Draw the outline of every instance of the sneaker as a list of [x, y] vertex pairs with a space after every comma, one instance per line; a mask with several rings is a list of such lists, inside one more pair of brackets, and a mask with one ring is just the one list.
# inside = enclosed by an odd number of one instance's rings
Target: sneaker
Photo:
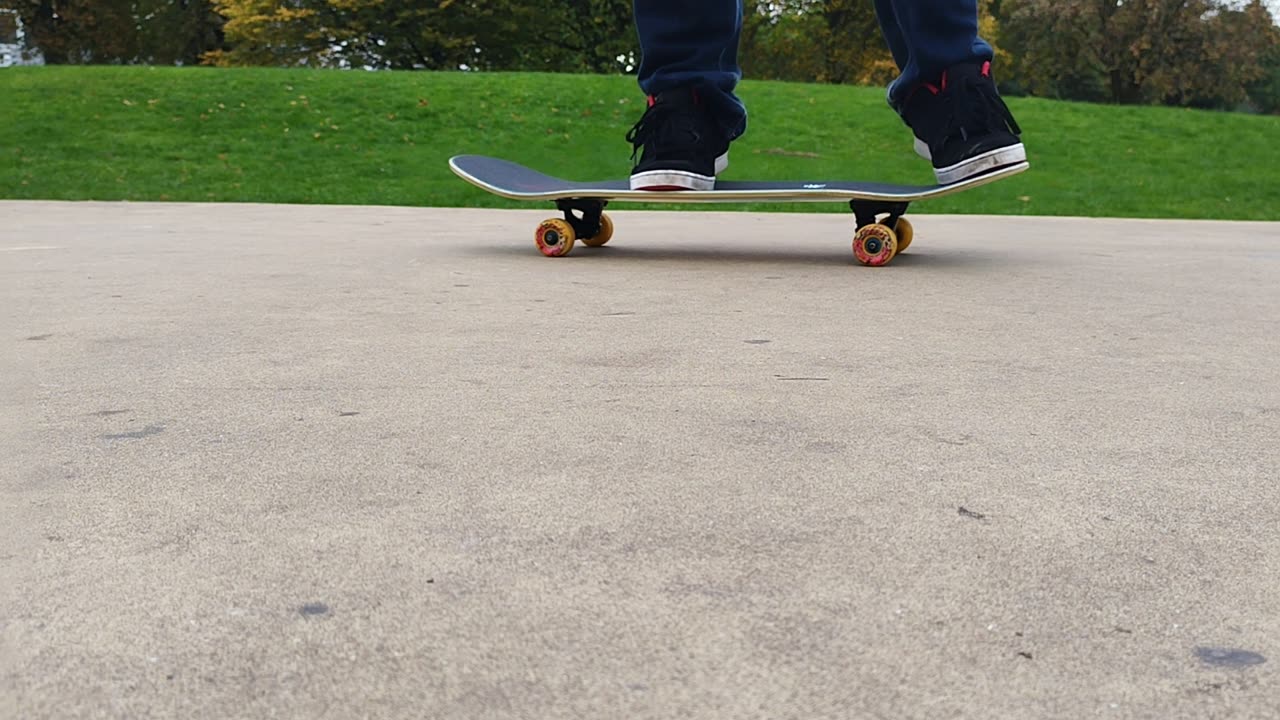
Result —
[[626, 140], [633, 145], [632, 160], [639, 152], [640, 158], [632, 170], [629, 187], [634, 190], [710, 190], [714, 188], [716, 176], [727, 167], [729, 141], [720, 130], [709, 112], [701, 102], [695, 89], [683, 88], [664, 92], [648, 98], [648, 107], [644, 115], [626, 135]]
[[991, 75], [991, 63], [957, 65], [943, 73], [938, 84], [921, 83], [908, 98], [903, 109], [904, 120], [914, 131], [916, 152], [933, 163], [938, 184], [951, 184], [994, 170], [1026, 161], [1025, 149], [1019, 138], [1021, 130], [998, 93]]

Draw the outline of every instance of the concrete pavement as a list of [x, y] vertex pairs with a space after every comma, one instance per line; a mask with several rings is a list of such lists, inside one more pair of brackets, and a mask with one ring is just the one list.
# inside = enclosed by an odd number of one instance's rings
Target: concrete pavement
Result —
[[0, 202], [0, 429], [0, 718], [132, 717], [751, 718], [1277, 718], [1280, 703], [1280, 224], [917, 216], [914, 246], [886, 269], [852, 265], [847, 216], [618, 212], [612, 245], [553, 260], [536, 254], [531, 229], [548, 212], [270, 206]]

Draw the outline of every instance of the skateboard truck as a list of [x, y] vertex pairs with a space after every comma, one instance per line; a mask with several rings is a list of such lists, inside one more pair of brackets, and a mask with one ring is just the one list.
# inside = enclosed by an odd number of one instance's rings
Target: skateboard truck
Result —
[[883, 224], [889, 227], [894, 227], [899, 219], [905, 214], [910, 202], [899, 202], [856, 200], [849, 200], [849, 207], [854, 212], [858, 228], [878, 223], [878, 215], [888, 215]]
[[[906, 249], [913, 239], [912, 225], [903, 216], [909, 207], [909, 201], [884, 201], [855, 199], [848, 202], [856, 218], [857, 230], [854, 237], [853, 248], [856, 259], [864, 265], [877, 266], [886, 264], [899, 252]], [[887, 216], [882, 220], [877, 219], [882, 215]]]
[[556, 206], [563, 213], [564, 219], [554, 218], [543, 221], [535, 232], [535, 240], [540, 252], [549, 257], [567, 255], [578, 241], [592, 247], [598, 247], [607, 243], [613, 234], [612, 220], [603, 211], [608, 201], [600, 198], [571, 198], [556, 199]]
[[565, 220], [573, 228], [575, 235], [579, 238], [590, 238], [599, 234], [602, 223], [603, 208], [607, 205], [607, 200], [583, 198], [556, 199], [556, 207], [563, 212]]

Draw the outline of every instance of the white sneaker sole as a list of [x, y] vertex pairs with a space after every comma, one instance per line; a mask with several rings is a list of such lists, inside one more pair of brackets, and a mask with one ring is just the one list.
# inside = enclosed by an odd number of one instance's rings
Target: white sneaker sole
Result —
[[[630, 189], [635, 190], [710, 190], [714, 189], [716, 178], [686, 171], [674, 170], [654, 170], [635, 174], [630, 177]], [[715, 159], [714, 170], [717, 175], [723, 172], [728, 166], [728, 152]]]
[[[1022, 142], [989, 151], [944, 168], [935, 168], [935, 175], [939, 184], [946, 185], [962, 181], [968, 178], [1000, 168], [1026, 161], [1026, 151]], [[928, 145], [916, 137], [914, 143], [915, 151], [922, 157], [931, 161], [931, 155]]]

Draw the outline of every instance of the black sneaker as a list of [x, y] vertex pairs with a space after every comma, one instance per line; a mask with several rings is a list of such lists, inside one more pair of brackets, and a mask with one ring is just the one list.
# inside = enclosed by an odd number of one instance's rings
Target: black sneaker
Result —
[[640, 153], [639, 162], [633, 167], [629, 186], [634, 190], [710, 190], [714, 188], [716, 176], [727, 167], [729, 141], [720, 130], [692, 87], [663, 92], [648, 98], [648, 110], [625, 137], [633, 146], [632, 160]]
[[915, 133], [915, 149], [921, 156], [932, 161], [939, 184], [952, 184], [980, 174], [1026, 161], [1026, 151], [1019, 138], [1021, 130], [998, 93], [991, 75], [991, 63], [957, 65], [943, 73], [938, 84], [921, 83], [908, 98], [903, 108], [903, 118]]

